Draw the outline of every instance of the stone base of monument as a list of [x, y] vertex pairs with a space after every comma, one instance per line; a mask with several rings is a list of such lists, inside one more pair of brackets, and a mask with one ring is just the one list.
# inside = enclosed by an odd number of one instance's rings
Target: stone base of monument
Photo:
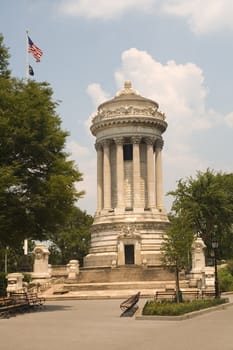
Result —
[[49, 279], [51, 277], [50, 273], [31, 273], [31, 276], [33, 280], [40, 280]]
[[[163, 268], [158, 266], [152, 267], [148, 267], [131, 265], [127, 266], [118, 267], [110, 268], [112, 267], [86, 268], [80, 268], [79, 273], [74, 280], [69, 281], [68, 276], [66, 270], [64, 270], [64, 275], [63, 277], [60, 270], [58, 275], [56, 271], [52, 269], [51, 277], [60, 278], [64, 277], [67, 283], [106, 283], [119, 282], [142, 281], [175, 281], [175, 277], [173, 273]], [[184, 276], [181, 275], [181, 280], [184, 280]]]

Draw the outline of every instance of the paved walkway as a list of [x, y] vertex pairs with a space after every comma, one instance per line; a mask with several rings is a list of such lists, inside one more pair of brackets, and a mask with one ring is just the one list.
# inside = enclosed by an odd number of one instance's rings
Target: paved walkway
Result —
[[[133, 318], [120, 318], [121, 311], [119, 307], [122, 300], [66, 300], [62, 301], [47, 301], [45, 310], [21, 315], [8, 319], [0, 319], [0, 343], [1, 350], [108, 350], [191, 350], [203, 349], [208, 350], [233, 350], [233, 307], [203, 315], [184, 321], [143, 321]], [[139, 306], [143, 306], [147, 299], [140, 299]]]

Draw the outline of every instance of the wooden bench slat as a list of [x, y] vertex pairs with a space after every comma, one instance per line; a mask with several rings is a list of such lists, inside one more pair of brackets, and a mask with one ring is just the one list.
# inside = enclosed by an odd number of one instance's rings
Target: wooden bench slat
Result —
[[6, 298], [1, 298], [0, 301], [0, 317], [7, 317], [14, 313], [19, 312], [23, 312], [28, 311], [33, 308], [40, 307], [44, 304], [45, 300], [46, 299], [42, 297], [38, 297], [37, 293], [27, 292], [20, 292], [18, 293], [10, 293], [10, 296]]
[[120, 304], [120, 307], [122, 311], [124, 310], [128, 310], [132, 308], [138, 301], [140, 297], [140, 292], [136, 293], [138, 294], [132, 296]]

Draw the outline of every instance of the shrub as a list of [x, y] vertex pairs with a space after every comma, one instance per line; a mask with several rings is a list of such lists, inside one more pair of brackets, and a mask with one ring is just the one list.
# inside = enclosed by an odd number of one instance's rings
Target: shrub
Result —
[[223, 268], [218, 271], [218, 275], [219, 285], [220, 291], [223, 292], [232, 291], [233, 289], [233, 277], [231, 273], [229, 272], [228, 268]]
[[164, 301], [160, 302], [154, 301], [148, 301], [145, 305], [143, 309], [143, 315], [153, 315], [172, 316], [183, 315], [183, 314], [203, 309], [219, 305], [226, 302], [226, 300], [224, 299], [210, 299], [206, 300], [202, 300], [186, 301], [181, 303], [177, 303], [173, 301]]
[[233, 275], [233, 260], [228, 260], [227, 263], [227, 267], [226, 268], [231, 275]]
[[32, 280], [31, 274], [25, 273], [23, 273], [23, 282], [25, 282], [30, 283]]

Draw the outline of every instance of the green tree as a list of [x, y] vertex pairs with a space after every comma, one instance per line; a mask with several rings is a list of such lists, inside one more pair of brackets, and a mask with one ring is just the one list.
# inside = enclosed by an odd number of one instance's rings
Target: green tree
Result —
[[178, 302], [180, 300], [179, 293], [180, 289], [179, 282], [179, 272], [184, 269], [189, 270], [191, 264], [190, 260], [191, 254], [191, 247], [194, 237], [192, 223], [188, 217], [184, 213], [179, 216], [169, 216], [170, 224], [168, 228], [164, 237], [164, 242], [162, 245], [161, 249], [163, 253], [162, 256], [162, 261], [163, 265], [167, 268], [175, 271], [176, 291], [176, 298]]
[[0, 32], [0, 77], [9, 78], [11, 73], [9, 69], [8, 68], [8, 61], [10, 57], [8, 50], [3, 43], [3, 39], [4, 39], [2, 34]]
[[8, 67], [8, 52], [4, 45], [2, 36], [0, 36], [0, 230], [1, 234], [0, 239], [0, 245], [12, 247], [21, 244], [24, 238], [43, 240], [53, 235], [65, 225], [70, 212], [78, 198], [84, 193], [78, 192], [75, 186], [77, 182], [82, 181], [82, 175], [72, 160], [68, 159], [68, 155], [64, 150], [68, 132], [61, 130], [61, 118], [56, 114], [57, 102], [53, 102], [53, 91], [47, 82], [38, 83], [34, 81], [26, 82], [10, 77]]
[[[28, 271], [26, 272], [32, 271], [33, 267], [33, 261], [34, 259], [32, 254], [28, 254], [27, 256], [23, 254], [23, 245], [18, 245], [14, 247], [9, 247], [1, 246], [0, 244], [0, 271], [4, 271], [8, 273], [23, 271]], [[34, 249], [35, 243], [34, 241], [28, 241], [28, 245], [30, 253]]]
[[233, 174], [227, 174], [219, 172], [215, 172], [208, 169], [205, 173], [197, 172], [196, 178], [189, 177], [185, 180], [179, 180], [178, 185], [176, 190], [168, 193], [174, 197], [174, 201], [172, 207], [172, 213], [178, 216], [185, 212], [187, 217], [192, 223], [195, 231], [200, 233], [210, 253], [211, 247], [211, 243], [214, 239], [218, 240], [220, 249], [219, 254], [219, 258], [226, 258], [232, 255], [233, 251], [233, 233], [232, 229], [233, 219]]
[[50, 263], [55, 264], [67, 264], [70, 260], [74, 259], [79, 260], [80, 266], [83, 266], [83, 258], [88, 252], [91, 237], [90, 228], [93, 222], [93, 217], [89, 215], [84, 211], [81, 211], [78, 207], [74, 207], [68, 219], [66, 226], [57, 234], [56, 234], [52, 240], [53, 243], [50, 247]]

